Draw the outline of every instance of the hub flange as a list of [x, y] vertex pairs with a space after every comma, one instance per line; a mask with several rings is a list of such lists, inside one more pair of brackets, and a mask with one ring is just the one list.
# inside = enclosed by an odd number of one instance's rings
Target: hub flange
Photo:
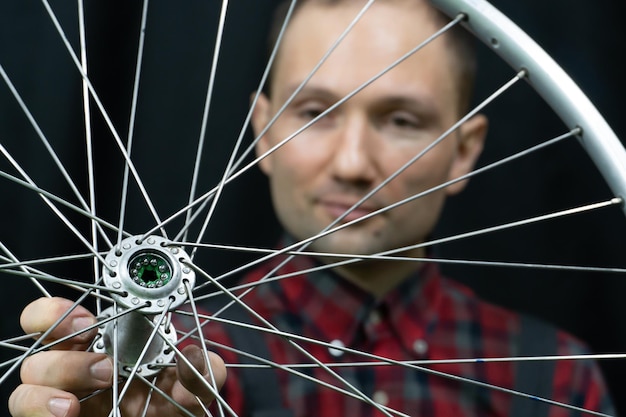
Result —
[[106, 265], [103, 269], [103, 280], [105, 285], [113, 290], [110, 295], [123, 307], [132, 308], [144, 305], [138, 310], [145, 314], [158, 314], [172, 301], [170, 309], [180, 306], [187, 298], [184, 282], [187, 281], [192, 289], [195, 283], [195, 272], [187, 265], [191, 264], [190, 258], [182, 248], [175, 246], [168, 246], [168, 240], [158, 236], [150, 236], [141, 241], [139, 237], [134, 236], [122, 240], [120, 246], [110, 251], [105, 257]]

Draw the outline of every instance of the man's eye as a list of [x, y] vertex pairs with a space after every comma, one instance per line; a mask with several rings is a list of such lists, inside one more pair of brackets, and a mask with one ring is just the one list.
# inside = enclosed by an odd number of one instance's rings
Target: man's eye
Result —
[[397, 113], [389, 115], [388, 121], [393, 127], [403, 129], [418, 129], [420, 125], [419, 123], [419, 119], [415, 116], [403, 113]]
[[311, 120], [317, 117], [321, 114], [323, 113], [324, 109], [320, 107], [306, 107], [301, 109], [298, 113], [300, 117], [307, 120]]

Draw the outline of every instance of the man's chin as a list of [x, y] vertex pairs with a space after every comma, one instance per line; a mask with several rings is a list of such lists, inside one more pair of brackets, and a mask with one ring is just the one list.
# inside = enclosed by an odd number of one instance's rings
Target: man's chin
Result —
[[372, 236], [366, 236], [362, 234], [350, 233], [339, 233], [331, 235], [316, 240], [311, 244], [310, 248], [316, 252], [343, 255], [358, 255], [371, 254], [380, 251], [373, 244]]

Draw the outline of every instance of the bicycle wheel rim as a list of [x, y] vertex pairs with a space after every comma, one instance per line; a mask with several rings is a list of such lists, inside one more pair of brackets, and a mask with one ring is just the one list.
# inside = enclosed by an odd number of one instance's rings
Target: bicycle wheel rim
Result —
[[[599, 142], [592, 138], [590, 147], [592, 155], [599, 154], [597, 158], [598, 164], [601, 167], [607, 166], [612, 167], [604, 174], [610, 178], [608, 180], [617, 195], [623, 195], [623, 180], [624, 176], [621, 174], [614, 174], [617, 172], [619, 173], [621, 168], [623, 170], [624, 165], [619, 163], [623, 161], [623, 156], [620, 156], [620, 151], [604, 151], [607, 146], [612, 149], [613, 142], [609, 145], [605, 142]], [[587, 129], [583, 126], [584, 131], [586, 136], [589, 131], [593, 132], [596, 128], [595, 127]], [[605, 137], [614, 137], [611, 131], [611, 134], [599, 134], [594, 136]], [[558, 109], [564, 107], [559, 104], [555, 106]], [[572, 109], [568, 109], [565, 113], [572, 113]], [[562, 92], [558, 92], [553, 95], [559, 96]], [[602, 150], [600, 151], [595, 151], [596, 147]], [[569, 86], [566, 86], [565, 90], [569, 90]], [[551, 95], [549, 95], [547, 100], [550, 100]], [[582, 113], [588, 114], [588, 112], [586, 111]], [[539, 90], [543, 89], [540, 85]], [[473, 19], [473, 15], [469, 17]], [[534, 74], [533, 70], [530, 74]], [[579, 99], [577, 95], [575, 99]], [[609, 139], [609, 141], [613, 141], [613, 139]]]

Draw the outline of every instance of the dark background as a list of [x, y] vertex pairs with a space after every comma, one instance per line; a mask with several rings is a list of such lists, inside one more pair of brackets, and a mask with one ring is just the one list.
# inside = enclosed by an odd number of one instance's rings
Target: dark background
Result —
[[[212, 2], [153, 2], [150, 7], [133, 155], [162, 218], [184, 205], [195, 156], [219, 10]], [[7, 0], [0, 3], [0, 62], [82, 192], [86, 191], [84, 131], [79, 76], [41, 4], [34, 0]], [[621, 138], [626, 134], [622, 100], [626, 87], [619, 58], [625, 54], [624, 2], [613, 0], [586, 2], [527, 0], [523, 2], [493, 1], [543, 46], [582, 87]], [[626, 352], [625, 274], [556, 272], [506, 268], [446, 267], [447, 273], [469, 284], [488, 300], [546, 318], [588, 342], [594, 352]], [[610, 194], [588, 158], [573, 140], [472, 180], [466, 192], [450, 201], [437, 234], [445, 236], [610, 198]], [[437, 248], [440, 256], [467, 259], [625, 267], [626, 223], [619, 208], [471, 239]], [[248, 107], [249, 93], [257, 87], [264, 64], [264, 37], [274, 0], [242, 0], [231, 2], [204, 153], [200, 190], [208, 190], [219, 179]], [[97, 0], [88, 3], [87, 14], [90, 77], [122, 138], [127, 136], [141, 6], [139, 1], [115, 2]], [[20, 260], [85, 251], [76, 240], [29, 191], [0, 179], [0, 239]], [[269, 246], [278, 235], [265, 187], [265, 179], [254, 169], [229, 186], [206, 235], [206, 242]], [[493, 122], [482, 163], [488, 163], [565, 132], [565, 128], [528, 87], [519, 86], [486, 111]], [[5, 83], [0, 83], [0, 140], [39, 185], [71, 199], [71, 195]], [[115, 222], [122, 170], [118, 151], [97, 111], [93, 111], [99, 214]], [[18, 313], [24, 303], [40, 294], [23, 278], [2, 274], [1, 336], [18, 334]], [[482, 47], [477, 99], [485, 97], [514, 74]], [[132, 186], [126, 229], [138, 234], [155, 224]], [[621, 414], [626, 413], [626, 402], [621, 394], [626, 361], [602, 361], [602, 366]], [[75, 49], [79, 43], [75, 2], [54, 1], [50, 2]], [[199, 262], [214, 276], [245, 261], [245, 256], [204, 251]], [[90, 277], [90, 264], [82, 262], [47, 265], [45, 270], [70, 278]], [[68, 214], [84, 231], [89, 225], [77, 215]], [[14, 174], [4, 159], [0, 168]], [[54, 294], [67, 292], [49, 286]]]

